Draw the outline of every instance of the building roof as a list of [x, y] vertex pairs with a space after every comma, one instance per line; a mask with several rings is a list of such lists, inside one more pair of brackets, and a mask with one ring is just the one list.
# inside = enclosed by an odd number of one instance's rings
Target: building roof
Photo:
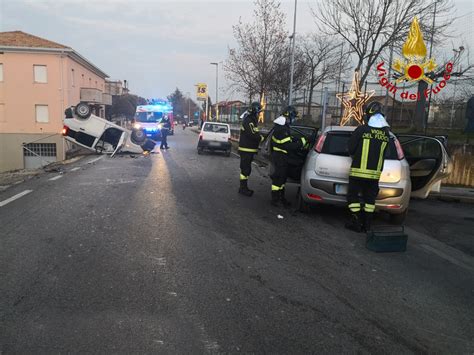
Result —
[[55, 48], [62, 49], [71, 48], [61, 44], [39, 37], [20, 31], [11, 31], [9, 32], [0, 32], [0, 46], [17, 47], [40, 48]]
[[102, 78], [106, 78], [109, 76], [90, 61], [79, 54], [70, 47], [39, 37], [20, 31], [11, 31], [9, 32], [0, 32], [0, 51], [23, 52], [61, 53], [66, 55], [95, 73]]

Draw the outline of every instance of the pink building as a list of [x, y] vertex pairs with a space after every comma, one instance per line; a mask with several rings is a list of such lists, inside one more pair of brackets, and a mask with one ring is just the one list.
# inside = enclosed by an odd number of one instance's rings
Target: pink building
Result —
[[96, 114], [104, 117], [105, 105], [111, 105], [111, 95], [104, 92], [107, 75], [93, 64], [71, 48], [48, 40], [19, 31], [0, 32], [0, 171], [36, 168], [51, 162], [65, 159], [65, 152], [68, 148], [61, 134], [65, 109], [82, 101], [89, 102], [94, 108]]

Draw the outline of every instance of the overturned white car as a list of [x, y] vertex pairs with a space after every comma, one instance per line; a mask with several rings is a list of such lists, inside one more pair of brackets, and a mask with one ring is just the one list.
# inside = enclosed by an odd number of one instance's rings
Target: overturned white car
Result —
[[99, 153], [106, 153], [114, 155], [120, 151], [134, 153], [140, 153], [149, 152], [153, 150], [156, 144], [153, 140], [149, 139], [143, 129], [139, 128], [127, 129], [113, 123], [95, 115], [93, 115], [90, 107], [87, 103], [81, 102], [77, 106], [73, 106], [65, 110], [64, 126], [62, 133], [65, 138], [74, 143]]

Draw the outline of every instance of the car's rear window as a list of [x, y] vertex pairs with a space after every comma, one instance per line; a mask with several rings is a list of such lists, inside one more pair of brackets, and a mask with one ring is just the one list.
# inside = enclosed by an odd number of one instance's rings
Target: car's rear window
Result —
[[207, 132], [220, 133], [228, 133], [228, 127], [227, 125], [217, 124], [206, 123], [203, 128], [203, 131]]
[[[328, 132], [321, 152], [322, 153], [340, 156], [349, 156], [348, 147], [348, 143], [352, 132]], [[395, 144], [393, 139], [391, 136], [389, 144], [387, 148], [386, 159], [398, 159]]]

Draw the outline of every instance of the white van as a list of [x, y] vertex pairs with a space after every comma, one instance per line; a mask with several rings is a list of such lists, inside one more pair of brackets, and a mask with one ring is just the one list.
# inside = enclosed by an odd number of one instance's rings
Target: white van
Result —
[[65, 111], [64, 125], [62, 133], [65, 139], [83, 147], [99, 153], [108, 153], [113, 155], [120, 151], [134, 153], [140, 153], [152, 151], [156, 143], [147, 137], [144, 129], [134, 128], [131, 130], [126, 129], [93, 114], [89, 105], [85, 102], [81, 102], [77, 105], [69, 108]]
[[231, 135], [230, 128], [229, 124], [224, 123], [212, 122], [205, 122], [201, 130], [197, 147], [198, 154], [202, 154], [205, 149], [215, 151], [224, 151], [226, 154], [226, 156], [230, 156], [231, 150], [231, 140], [230, 142]]

